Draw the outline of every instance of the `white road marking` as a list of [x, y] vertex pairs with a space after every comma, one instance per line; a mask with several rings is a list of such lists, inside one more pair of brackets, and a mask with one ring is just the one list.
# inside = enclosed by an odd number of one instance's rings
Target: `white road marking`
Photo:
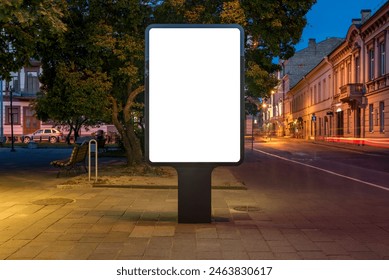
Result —
[[298, 164], [304, 166], [308, 167], [325, 172], [329, 174], [337, 176], [361, 183], [377, 188], [387, 191], [389, 191], [389, 188], [376, 184], [365, 181], [351, 177], [344, 175], [328, 170], [321, 168], [308, 164], [293, 160], [280, 156], [273, 154], [254, 148], [255, 151], [280, 159], [286, 161]]

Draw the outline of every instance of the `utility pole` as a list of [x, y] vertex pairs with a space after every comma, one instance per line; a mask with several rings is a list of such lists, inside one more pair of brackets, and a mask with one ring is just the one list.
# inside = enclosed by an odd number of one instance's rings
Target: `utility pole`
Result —
[[13, 89], [11, 85], [10, 88], [10, 106], [11, 114], [10, 112], [11, 122], [11, 152], [15, 152], [16, 150], [14, 148], [14, 131], [13, 127], [14, 123], [13, 112]]

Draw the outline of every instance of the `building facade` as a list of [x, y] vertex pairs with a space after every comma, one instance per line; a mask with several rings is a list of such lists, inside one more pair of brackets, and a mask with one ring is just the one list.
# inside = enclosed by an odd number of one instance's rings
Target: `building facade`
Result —
[[[305, 138], [312, 135], [309, 128], [310, 124], [308, 114], [314, 112], [310, 106], [316, 106], [320, 99], [321, 103], [325, 94], [327, 97], [327, 92], [322, 92], [322, 84], [312, 86], [312, 81], [308, 81], [307, 76], [315, 67], [319, 67], [325, 57], [344, 41], [340, 38], [329, 38], [321, 42], [317, 43], [315, 39], [310, 39], [307, 48], [301, 50], [295, 53], [289, 60], [279, 61], [282, 69], [279, 75], [280, 84], [272, 94], [270, 102], [273, 108], [273, 116], [271, 120], [278, 136], [293, 136], [299, 138]], [[323, 67], [321, 64], [320, 69], [315, 72], [320, 75]], [[326, 78], [323, 86], [328, 87]]]
[[333, 117], [328, 108], [331, 106], [333, 94], [333, 90], [331, 86], [332, 78], [332, 69], [330, 64], [326, 58], [325, 58], [311, 71], [306, 75], [292, 88], [288, 92], [290, 110], [292, 123], [289, 126], [291, 135], [298, 138], [311, 139], [322, 139], [331, 135], [331, 133], [333, 126]]
[[[370, 10], [361, 10], [361, 19], [353, 19], [345, 39], [332, 50], [322, 54], [322, 60], [310, 69], [306, 68], [306, 73], [295, 68], [285, 72], [280, 80], [283, 90], [276, 90], [284, 94], [283, 102], [286, 107], [283, 118], [286, 129], [285, 135], [307, 139], [330, 139], [334, 138], [355, 139], [387, 139], [389, 135], [389, 114], [385, 112], [389, 105], [389, 63], [387, 54], [389, 41], [389, 2], [387, 2], [372, 15]], [[281, 62], [287, 66], [287, 62]]]
[[363, 23], [360, 28], [360, 36], [363, 43], [362, 52], [362, 56], [365, 66], [363, 70], [363, 80], [362, 89], [364, 96], [364, 101], [363, 105], [364, 112], [362, 122], [364, 137], [377, 138], [385, 138], [389, 137], [389, 114], [385, 114], [385, 108], [389, 108], [389, 63], [388, 59], [389, 45], [389, 4], [388, 1], [385, 5]]
[[[37, 119], [35, 112], [32, 107], [32, 103], [36, 98], [41, 86], [39, 79], [42, 69], [39, 61], [31, 60], [29, 65], [24, 67], [18, 72], [11, 73], [11, 81], [0, 80], [0, 142], [11, 141], [13, 133], [15, 141], [21, 141], [23, 135], [32, 133], [39, 129], [42, 129], [55, 127], [67, 135], [69, 131], [69, 126], [58, 126], [51, 122], [43, 122]], [[100, 124], [95, 126], [82, 127], [78, 134], [81, 136], [89, 136], [95, 133], [99, 130], [103, 130], [105, 134], [116, 135], [117, 131], [114, 125], [106, 124]]]
[[[31, 102], [35, 99], [40, 87], [39, 76], [41, 72], [40, 63], [36, 61], [30, 61], [30, 65], [22, 68], [19, 72], [11, 73], [12, 78], [10, 82], [5, 81], [1, 81], [1, 90], [0, 88], [1, 99], [0, 110], [1, 108], [0, 135], [7, 138], [11, 138], [11, 129], [13, 129], [13, 133], [16, 140], [22, 135], [31, 133], [40, 128], [42, 124], [35, 116], [35, 113], [31, 106]], [[11, 105], [11, 100], [12, 102], [12, 108]]]

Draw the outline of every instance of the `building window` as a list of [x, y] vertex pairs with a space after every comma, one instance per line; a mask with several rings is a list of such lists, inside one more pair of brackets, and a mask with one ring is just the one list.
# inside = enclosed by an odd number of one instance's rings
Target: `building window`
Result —
[[372, 47], [369, 51], [369, 80], [373, 80], [374, 78], [374, 50]]
[[356, 83], [360, 83], [360, 59], [358, 55], [356, 58], [355, 56], [355, 81]]
[[5, 124], [9, 125], [10, 123], [11, 125], [11, 118], [13, 118], [13, 124], [16, 125], [20, 124], [20, 107], [18, 106], [13, 106], [12, 108], [12, 112], [10, 106], [5, 106], [5, 113], [6, 111], [5, 118]]
[[15, 76], [14, 74], [11, 78], [11, 81], [9, 82], [7, 82], [6, 87], [10, 90], [12, 89], [13, 92], [20, 92], [20, 84], [19, 80], [20, 81], [18, 73], [17, 72]]
[[321, 94], [321, 84], [319, 81], [318, 86], [318, 102], [321, 102], [322, 97]]
[[36, 72], [28, 72], [26, 73], [25, 90], [28, 93], [32, 94], [36, 94], [39, 90], [39, 85], [38, 72], [34, 71]]
[[328, 94], [326, 84], [326, 79], [324, 79], [323, 82], [323, 98], [325, 101], [328, 97]]
[[375, 126], [378, 126], [379, 124], [379, 112], [378, 108], [375, 108]]
[[340, 87], [344, 85], [345, 83], [345, 70], [343, 66], [341, 67], [340, 76]]
[[374, 128], [373, 124], [374, 114], [373, 108], [373, 104], [369, 104], [369, 132], [373, 132], [373, 126]]
[[386, 43], [382, 42], [379, 44], [380, 60], [380, 76], [386, 75], [385, 74], [386, 71], [385, 66], [386, 62], [385, 49], [385, 44]]
[[351, 83], [351, 74], [352, 76], [351, 62], [348, 62], [347, 65], [347, 79], [346, 83]]
[[379, 104], [380, 118], [380, 132], [385, 132], [385, 124], [384, 117], [385, 119], [384, 112], [385, 104], [382, 100]]
[[318, 101], [317, 96], [317, 88], [315, 84], [314, 89], [314, 94], [313, 92], [314, 96], [314, 103], [315, 105]]

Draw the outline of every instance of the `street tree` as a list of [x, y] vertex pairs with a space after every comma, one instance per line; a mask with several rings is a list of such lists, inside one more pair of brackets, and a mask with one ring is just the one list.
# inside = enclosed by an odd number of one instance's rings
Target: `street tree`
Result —
[[[36, 102], [34, 102], [34, 107], [38, 118], [44, 121], [52, 121], [58, 125], [69, 127], [68, 134], [66, 138], [67, 142], [70, 143], [70, 137], [73, 132], [76, 141], [82, 126], [94, 125], [103, 119], [101, 114], [108, 106], [105, 93], [111, 89], [111, 83], [105, 73], [99, 72], [93, 72], [88, 69], [76, 69], [74, 64], [66, 65], [61, 62], [56, 67], [55, 78], [51, 86], [50, 90], [47, 90], [47, 85], [43, 86]], [[46, 76], [42, 76], [42, 82], [45, 82]]]
[[[99, 118], [111, 121], [116, 127], [121, 136], [126, 153], [129, 165], [140, 163], [143, 159], [140, 136], [135, 133], [142, 116], [144, 92], [144, 38], [145, 28], [151, 23], [193, 23], [202, 24], [239, 23], [245, 30], [246, 95], [254, 97], [266, 97], [278, 81], [273, 74], [279, 67], [273, 63], [274, 56], [286, 59], [293, 55], [295, 45], [299, 40], [306, 22], [305, 15], [316, 0], [217, 0], [213, 1], [197, 0], [151, 0], [147, 1], [131, 0], [100, 1], [68, 0], [64, 20], [67, 30], [62, 36], [52, 35], [47, 36], [44, 44], [40, 44], [39, 48], [44, 70], [42, 80], [45, 86], [42, 95], [37, 104], [43, 100], [48, 104], [56, 98], [56, 94], [50, 94], [60, 90], [61, 85], [71, 84], [73, 90], [81, 94], [76, 99], [61, 99], [64, 108], [70, 108], [84, 94], [91, 94], [90, 90], [99, 92], [98, 96], [103, 106], [97, 106], [95, 112], [101, 110]], [[73, 75], [60, 75], [62, 67], [71, 74], [75, 72], [82, 72], [80, 83], [84, 79], [97, 79], [95, 88], [79, 89], [86, 85], [78, 85], [78, 78], [74, 79]], [[54, 114], [46, 111], [48, 118]], [[185, 48], [185, 41], [181, 47]], [[39, 108], [47, 108], [43, 105]]]
[[119, 132], [126, 154], [129, 166], [143, 161], [143, 155], [140, 135], [137, 134], [138, 125], [141, 121], [143, 107], [142, 103], [144, 87], [144, 32], [151, 19], [151, 7], [134, 0], [102, 1], [68, 0], [64, 20], [68, 30], [63, 34], [54, 36], [49, 34], [44, 43], [38, 45], [43, 71], [41, 79], [43, 85], [41, 94], [36, 103], [35, 108], [40, 118], [73, 124], [75, 132], [81, 122], [105, 121], [113, 123]]
[[273, 62], [275, 57], [282, 59], [289, 59], [294, 53], [294, 47], [299, 41], [306, 23], [306, 14], [317, 0], [235, 0], [225, 1], [221, 0], [211, 1], [167, 0], [165, 1], [155, 1], [156, 9], [154, 13], [155, 21], [161, 23], [194, 23], [205, 24], [232, 23], [239, 24], [245, 29], [245, 81], [246, 95], [253, 97], [268, 97], [271, 91], [279, 82], [274, 74], [280, 67]]

